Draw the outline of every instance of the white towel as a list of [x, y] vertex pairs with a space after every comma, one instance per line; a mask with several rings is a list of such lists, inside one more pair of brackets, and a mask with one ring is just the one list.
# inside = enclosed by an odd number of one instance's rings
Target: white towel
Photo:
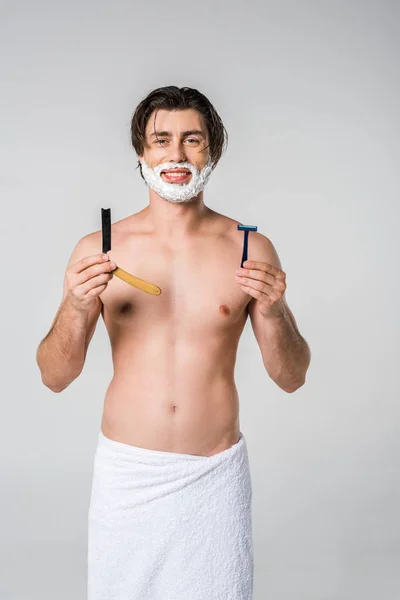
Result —
[[109, 439], [100, 431], [94, 462], [93, 480], [88, 519], [88, 600], [252, 600], [253, 592], [252, 488], [246, 441], [241, 431], [239, 441], [229, 448], [209, 457], [139, 448]]

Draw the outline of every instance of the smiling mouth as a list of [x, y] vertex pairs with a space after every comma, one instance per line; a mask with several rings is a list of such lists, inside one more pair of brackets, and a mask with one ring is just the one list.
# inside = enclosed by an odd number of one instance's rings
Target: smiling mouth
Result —
[[161, 177], [162, 175], [163, 180], [172, 183], [183, 183], [191, 176], [191, 172], [187, 170], [181, 169], [175, 169], [171, 170], [166, 170], [161, 172]]

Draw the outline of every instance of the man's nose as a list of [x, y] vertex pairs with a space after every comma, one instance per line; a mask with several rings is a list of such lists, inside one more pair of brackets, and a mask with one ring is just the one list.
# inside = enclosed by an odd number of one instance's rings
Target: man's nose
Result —
[[186, 161], [186, 156], [185, 149], [182, 143], [178, 142], [174, 142], [176, 143], [171, 143], [169, 149], [168, 153], [168, 157], [169, 161], [174, 162], [182, 162]]

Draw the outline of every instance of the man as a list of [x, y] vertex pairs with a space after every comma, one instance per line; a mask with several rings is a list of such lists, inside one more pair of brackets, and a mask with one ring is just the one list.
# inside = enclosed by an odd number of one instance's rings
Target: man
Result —
[[[38, 348], [37, 357], [44, 384], [59, 393], [80, 375], [100, 312], [111, 339], [114, 374], [106, 393], [95, 461], [89, 519], [88, 600], [218, 600], [248, 600], [252, 599], [253, 573], [251, 518], [251, 484], [245, 439], [239, 426], [239, 401], [234, 379], [237, 345], [249, 314], [267, 373], [280, 388], [291, 393], [304, 384], [311, 353], [285, 300], [286, 278], [272, 242], [260, 233], [250, 233], [249, 260], [239, 269], [244, 238], [236, 220], [211, 210], [204, 204], [203, 189], [222, 154], [227, 136], [221, 119], [208, 99], [195, 89], [170, 86], [152, 91], [138, 106], [131, 121], [132, 144], [138, 156], [141, 175], [149, 187], [149, 204], [143, 210], [112, 224], [112, 248], [104, 260], [101, 253], [101, 230], [87, 235], [77, 242], [66, 269], [63, 299], [49, 333]], [[140, 278], [158, 285], [163, 292], [159, 296], [144, 293], [111, 275], [116, 265]]]

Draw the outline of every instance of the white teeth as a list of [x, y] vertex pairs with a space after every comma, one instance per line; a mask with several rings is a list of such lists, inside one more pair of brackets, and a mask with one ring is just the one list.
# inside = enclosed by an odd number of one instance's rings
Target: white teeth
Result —
[[180, 172], [182, 173], [164, 173], [166, 176], [171, 177], [180, 177], [188, 175], [188, 173], [184, 173]]

